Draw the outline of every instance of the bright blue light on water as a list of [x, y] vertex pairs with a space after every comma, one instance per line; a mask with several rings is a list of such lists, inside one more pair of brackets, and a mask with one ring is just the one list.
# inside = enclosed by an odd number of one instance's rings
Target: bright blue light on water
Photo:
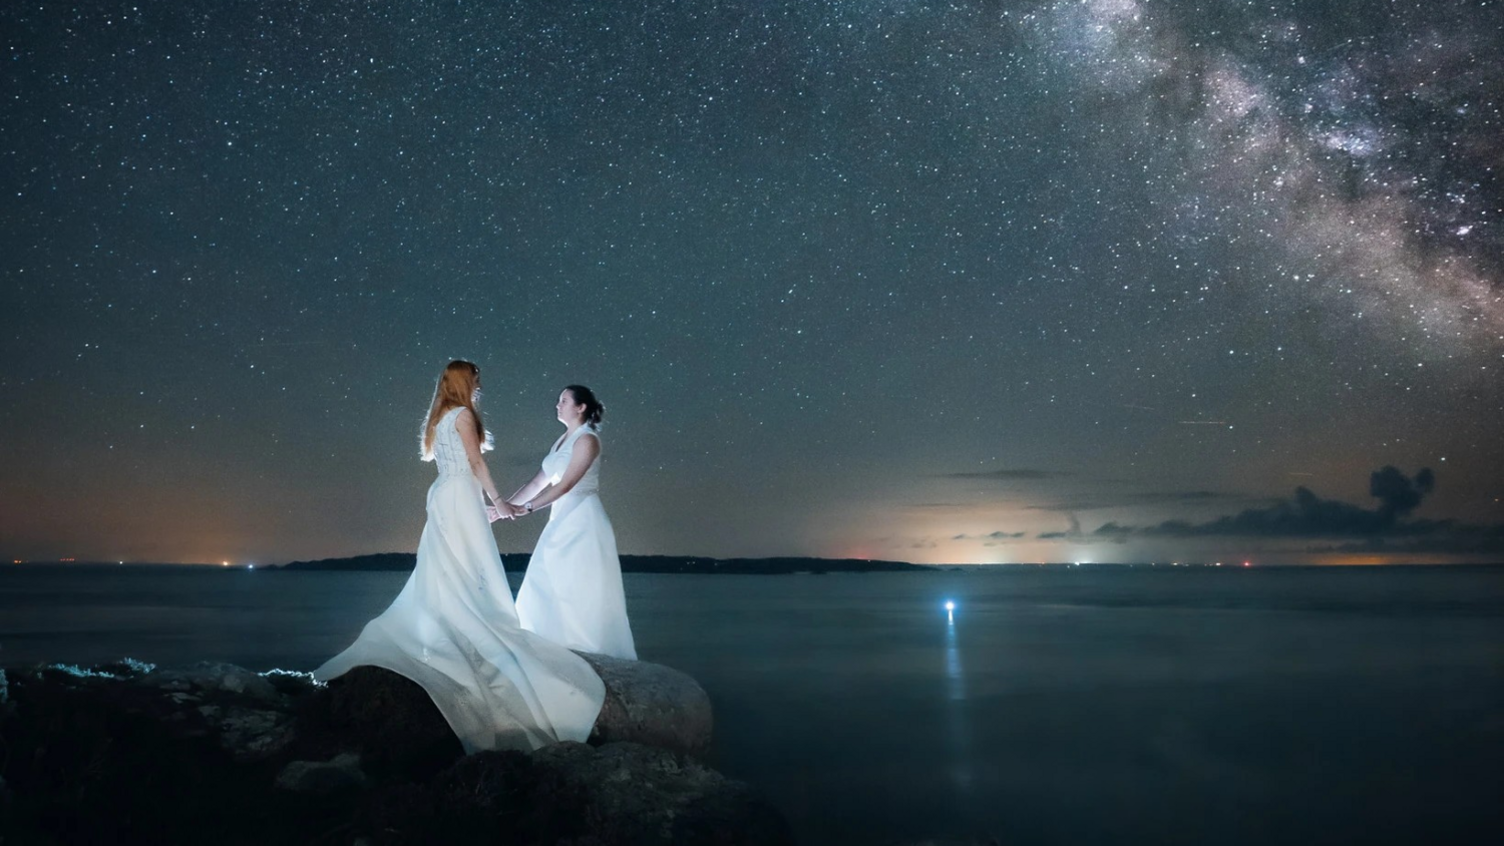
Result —
[[955, 609], [955, 601], [948, 600], [944, 603], [944, 607], [947, 612], [953, 612]]

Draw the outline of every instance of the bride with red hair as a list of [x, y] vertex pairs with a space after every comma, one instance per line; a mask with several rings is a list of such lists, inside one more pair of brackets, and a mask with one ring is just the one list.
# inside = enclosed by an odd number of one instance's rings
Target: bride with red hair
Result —
[[586, 740], [604, 701], [604, 685], [591, 666], [567, 648], [521, 628], [502, 562], [490, 526], [489, 516], [511, 516], [520, 511], [500, 498], [482, 455], [491, 445], [477, 406], [481, 385], [479, 368], [465, 360], [451, 362], [440, 376], [421, 434], [422, 458], [437, 464], [438, 476], [427, 495], [427, 521], [419, 542], [416, 566], [399, 595], [382, 614], [368, 623], [351, 646], [314, 671], [315, 678], [323, 682], [361, 665], [379, 666], [407, 677], [425, 688], [468, 752], [490, 749], [533, 749], [562, 740]]

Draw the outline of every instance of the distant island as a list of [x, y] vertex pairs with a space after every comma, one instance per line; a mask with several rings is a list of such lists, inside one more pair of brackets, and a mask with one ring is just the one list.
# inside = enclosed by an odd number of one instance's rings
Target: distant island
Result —
[[[722, 574], [772, 575], [805, 573], [816, 574], [844, 572], [933, 572], [940, 568], [897, 561], [792, 557], [719, 559], [697, 556], [621, 555], [623, 573]], [[415, 566], [416, 553], [379, 553], [350, 557], [291, 562], [283, 565], [269, 565], [265, 569], [316, 571], [409, 571]], [[529, 553], [508, 553], [503, 555], [504, 567], [513, 572], [525, 571], [530, 557]]]

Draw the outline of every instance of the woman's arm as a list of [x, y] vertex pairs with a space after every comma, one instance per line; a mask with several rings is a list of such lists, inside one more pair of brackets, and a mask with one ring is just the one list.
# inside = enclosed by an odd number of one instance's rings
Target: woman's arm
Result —
[[541, 469], [532, 479], [519, 488], [507, 500], [510, 504], [519, 505], [534, 497], [548, 485], [548, 477]]
[[475, 430], [474, 416], [468, 409], [464, 409], [456, 416], [454, 424], [464, 447], [471, 472], [479, 480], [484, 491], [503, 516], [513, 516], [517, 511], [512, 506], [505, 506], [497, 491], [481, 452], [479, 438]]
[[598, 439], [593, 435], [582, 435], [575, 441], [569, 465], [558, 482], [531, 499], [534, 510], [538, 510], [550, 504], [566, 494], [578, 483], [588, 469], [592, 461], [598, 456], [600, 448]]

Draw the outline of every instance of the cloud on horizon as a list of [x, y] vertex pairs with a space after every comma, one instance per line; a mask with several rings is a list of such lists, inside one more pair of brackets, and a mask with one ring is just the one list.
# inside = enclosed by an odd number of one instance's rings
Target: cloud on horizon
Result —
[[1069, 513], [1073, 512], [1163, 504], [1183, 504], [1229, 502], [1267, 502], [1268, 498], [1247, 496], [1240, 494], [1202, 490], [1190, 491], [1152, 491], [1104, 496], [1095, 493], [1064, 498], [1058, 502], [1027, 506], [1027, 510]]
[[1353, 539], [1349, 542], [1313, 550], [1323, 552], [1400, 553], [1479, 553], [1504, 552], [1504, 525], [1473, 525], [1450, 520], [1405, 520], [1435, 488], [1435, 475], [1429, 468], [1422, 469], [1412, 478], [1390, 465], [1371, 473], [1369, 492], [1380, 504], [1372, 509], [1337, 500], [1325, 499], [1303, 486], [1296, 489], [1291, 499], [1198, 523], [1181, 520], [1169, 520], [1150, 526], [1132, 526], [1109, 522], [1088, 533], [1081, 531], [1079, 521], [1072, 515], [1069, 531], [1039, 533], [1038, 539], [1091, 541], [1123, 543], [1136, 538], [1195, 538], [1228, 537], [1276, 539]]
[[[1327, 537], [1424, 534], [1451, 523], [1447, 521], [1400, 521], [1412, 512], [1435, 487], [1434, 473], [1428, 468], [1420, 470], [1413, 481], [1392, 465], [1371, 473], [1369, 494], [1381, 502], [1376, 509], [1367, 509], [1341, 501], [1322, 498], [1304, 486], [1296, 488], [1292, 499], [1263, 508], [1251, 508], [1201, 524], [1173, 520], [1137, 530], [1141, 535], [1179, 537], [1212, 536], [1267, 537]], [[1110, 523], [1098, 531], [1115, 525]]]
[[990, 533], [973, 535], [969, 534], [958, 534], [952, 537], [952, 541], [977, 540], [992, 542], [1026, 538], [1027, 531], [1007, 532], [998, 530]]

